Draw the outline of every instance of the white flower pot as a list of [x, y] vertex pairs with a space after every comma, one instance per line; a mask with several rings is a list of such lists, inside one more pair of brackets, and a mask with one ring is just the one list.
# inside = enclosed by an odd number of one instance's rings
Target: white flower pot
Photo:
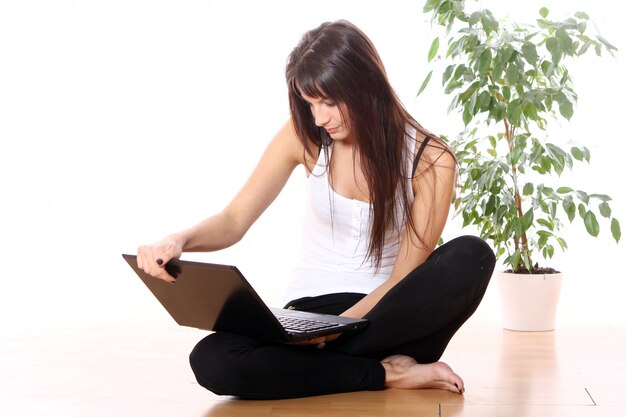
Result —
[[498, 272], [498, 281], [502, 306], [503, 328], [518, 331], [549, 331], [555, 328], [557, 307], [562, 281], [562, 273], [550, 274], [517, 274]]

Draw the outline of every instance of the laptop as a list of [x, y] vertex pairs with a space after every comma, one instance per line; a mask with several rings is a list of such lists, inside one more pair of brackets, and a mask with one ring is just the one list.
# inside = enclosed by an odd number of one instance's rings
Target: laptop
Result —
[[368, 320], [343, 317], [331, 315], [268, 307], [262, 300], [243, 275], [235, 266], [197, 262], [178, 259], [173, 259], [165, 266], [168, 273], [176, 278], [176, 282], [172, 284], [148, 275], [137, 267], [137, 255], [123, 254], [125, 260], [177, 323], [181, 325], [205, 330], [235, 333], [273, 342], [286, 343], [296, 343], [335, 333], [358, 330], [368, 325]]

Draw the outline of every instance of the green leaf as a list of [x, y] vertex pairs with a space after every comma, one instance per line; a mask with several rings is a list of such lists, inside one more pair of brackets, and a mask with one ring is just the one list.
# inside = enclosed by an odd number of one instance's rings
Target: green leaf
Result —
[[523, 263], [524, 261], [524, 265], [530, 272], [532, 269], [532, 263], [529, 255], [529, 251], [523, 251], [522, 255]]
[[584, 43], [579, 50], [578, 49], [577, 55], [581, 55], [585, 54], [591, 45], [591, 42], [587, 41], [588, 42], [584, 42]]
[[536, 47], [533, 43], [529, 42], [526, 42], [522, 47], [522, 54], [526, 61], [533, 66], [535, 66], [537, 62], [538, 58]]
[[428, 0], [425, 5], [422, 12], [427, 13], [434, 10], [438, 5], [441, 1], [442, 0]]
[[495, 83], [502, 79], [502, 74], [504, 69], [504, 65], [500, 63], [496, 63], [498, 64], [495, 64], [492, 70], [492, 77]]
[[562, 52], [563, 51], [568, 52], [572, 49], [573, 42], [571, 38], [567, 33], [567, 31], [563, 28], [562, 28], [557, 31], [557, 35], [559, 46]]
[[522, 219], [522, 231], [524, 232], [529, 229], [532, 225], [534, 217], [534, 211], [531, 207], [524, 215]]
[[589, 211], [585, 214], [584, 221], [587, 231], [591, 236], [597, 237], [599, 233], [599, 225], [595, 216], [593, 212]]
[[548, 17], [549, 11], [546, 7], [542, 7], [539, 11], [539, 13], [544, 19]]
[[546, 40], [546, 47], [551, 54], [553, 56], [557, 54], [558, 54], [559, 50], [558, 43], [558, 39], [555, 37], [551, 37]]
[[507, 118], [509, 119], [510, 123], [516, 126], [520, 126], [520, 117], [522, 112], [522, 108], [520, 103], [518, 99], [511, 101], [508, 107], [507, 112]]
[[488, 111], [490, 107], [491, 97], [491, 96], [488, 91], [482, 91], [478, 97], [477, 103], [477, 107], [481, 112]]
[[534, 184], [529, 182], [525, 184], [523, 188], [523, 195], [527, 196], [532, 194], [534, 190]]
[[470, 123], [473, 117], [473, 115], [471, 109], [471, 102], [468, 101], [464, 106], [464, 110], [462, 115], [463, 121], [466, 127], [469, 123]]
[[514, 269], [519, 265], [521, 258], [521, 252], [518, 250], [516, 250], [513, 255], [511, 261], [511, 265], [512, 269]]
[[555, 191], [560, 194], [564, 194], [569, 193], [573, 191], [573, 189], [569, 187], [560, 187]]
[[599, 209], [602, 216], [606, 218], [610, 218], [611, 216], [611, 210], [609, 204], [606, 202], [604, 202], [599, 205]]
[[470, 99], [471, 99], [474, 94], [478, 89], [480, 86], [480, 82], [476, 81], [478, 82], [475, 82], [463, 92], [458, 95], [459, 99], [461, 103], [465, 103]]
[[496, 199], [495, 195], [491, 195], [485, 207], [485, 213], [484, 211], [485, 216], [489, 216], [495, 212], [496, 203]]
[[479, 73], [484, 74], [488, 72], [491, 67], [492, 57], [492, 53], [490, 49], [486, 49], [480, 56], [478, 63], [478, 69]]
[[[447, 94], [449, 94], [463, 85], [459, 82], [454, 80], [451, 80], [445, 88], [444, 91]], [[457, 97], [452, 102], [448, 110], [449, 113], [453, 108], [459, 107], [458, 106]]]
[[612, 200], [610, 196], [603, 194], [592, 194], [588, 196], [590, 197], [588, 198], [592, 198], [600, 200], [604, 202]]
[[503, 86], [502, 91], [502, 93], [506, 101], [509, 101], [511, 96], [511, 94], [510, 87], [506, 86]]
[[522, 234], [522, 224], [519, 218], [518, 217], [514, 217], [516, 218], [512, 219], [512, 227], [515, 234], [515, 236], [520, 237]]
[[537, 121], [539, 118], [538, 114], [537, 109], [534, 104], [530, 103], [526, 103], [523, 107], [523, 112], [527, 119], [533, 120]]
[[550, 213], [549, 213], [551, 218], [556, 218], [556, 212], [558, 207], [557, 207], [558, 205], [556, 201], [553, 201], [550, 205]]
[[572, 147], [571, 149], [571, 153], [574, 158], [579, 161], [582, 161], [583, 159], [583, 153], [580, 149], [576, 147]]
[[481, 22], [486, 34], [488, 35], [492, 32], [498, 30], [499, 26], [498, 22], [495, 19], [492, 13], [488, 10], [484, 10], [481, 17]]
[[511, 60], [514, 55], [516, 51], [512, 46], [509, 45], [504, 48], [504, 50], [501, 50], [502, 56], [501, 64], [507, 64]]
[[596, 44], [594, 49], [595, 49], [596, 54], [597, 56], [601, 56], [602, 50], [602, 48], [600, 44]]
[[424, 90], [428, 84], [432, 76], [433, 70], [431, 70], [426, 77], [421, 86], [417, 94], [418, 97]]
[[584, 219], [586, 216], [586, 212], [587, 212], [583, 204], [581, 202], [578, 206], [578, 212], [580, 217]]
[[617, 219], [613, 218], [611, 224], [611, 231], [613, 236], [617, 243], [618, 242], [620, 241], [621, 235], [620, 225]]
[[453, 78], [454, 80], [458, 80], [465, 72], [467, 68], [464, 64], [459, 64], [454, 73]]
[[538, 218], [537, 223], [545, 227], [550, 230], [554, 230], [554, 224], [544, 219], [539, 219]]
[[617, 50], [617, 48], [606, 40], [606, 39], [601, 36], [598, 35], [597, 38], [609, 51], [612, 50]]
[[585, 20], [589, 20], [589, 16], [584, 12], [583, 12], [580, 11], [575, 13], [575, 17], [577, 17], [579, 19]]
[[511, 63], [507, 68], [506, 70], [506, 74], [509, 84], [512, 85], [516, 84], [519, 80], [520, 72], [518, 68], [515, 64]]
[[589, 198], [588, 194], [583, 191], [579, 190], [577, 191], [576, 192], [576, 196], [582, 201], [586, 204], [590, 203], [589, 202]]
[[573, 106], [571, 102], [567, 100], [565, 100], [561, 103], [559, 103], [559, 110], [560, 114], [568, 120], [570, 120], [573, 114]]
[[563, 202], [563, 207], [567, 215], [570, 222], [574, 220], [576, 212], [576, 208], [575, 204], [571, 201], [567, 200]]
[[546, 143], [546, 148], [551, 155], [556, 159], [560, 159], [559, 160], [563, 165], [565, 161], [565, 157], [566, 153], [558, 146], [551, 143]]
[[468, 23], [470, 26], [474, 26], [475, 24], [479, 22], [482, 15], [482, 13], [481, 11], [477, 11], [475, 12], [474, 12], [470, 15]]
[[453, 65], [449, 65], [444, 72], [442, 78], [442, 85], [446, 85], [445, 84], [450, 78], [455, 68], [455, 66]]
[[460, 40], [454, 40], [456, 41], [449, 42], [448, 48], [446, 54], [446, 58], [450, 57], [454, 58], [454, 57], [458, 56], [461, 51], [461, 47], [460, 49], [461, 44]]
[[431, 44], [428, 55], [428, 62], [431, 62], [432, 60], [436, 55], [438, 51], [440, 43], [440, 41], [439, 37], [436, 37]]
[[491, 109], [490, 115], [494, 118], [496, 122], [500, 122], [505, 116], [506, 112], [506, 107], [504, 104], [500, 103], [495, 100], [491, 100]]
[[466, 227], [470, 225], [471, 219], [469, 213], [465, 211], [462, 212], [463, 222], [463, 227]]
[[557, 198], [554, 192], [554, 189], [550, 187], [543, 187], [541, 190], [542, 193], [548, 197]]
[[558, 39], [555, 37], [551, 37], [546, 40], [546, 47], [550, 53], [552, 57], [553, 63], [556, 67], [557, 66], [561, 59], [562, 55], [561, 48], [560, 48]]

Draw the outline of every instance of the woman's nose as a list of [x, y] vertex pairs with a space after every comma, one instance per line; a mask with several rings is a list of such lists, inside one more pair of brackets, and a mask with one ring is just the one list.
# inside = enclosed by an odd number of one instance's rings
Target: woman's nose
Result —
[[322, 127], [328, 123], [329, 119], [329, 115], [327, 111], [320, 107], [314, 107], [316, 106], [312, 107], [312, 111], [316, 126], [321, 127]]

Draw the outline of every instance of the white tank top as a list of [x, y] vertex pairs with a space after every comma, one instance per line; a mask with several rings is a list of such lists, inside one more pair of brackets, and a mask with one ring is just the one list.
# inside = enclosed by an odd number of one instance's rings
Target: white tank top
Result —
[[[325, 164], [325, 153], [322, 149], [315, 167], [306, 182], [307, 192], [307, 201], [304, 214], [301, 252], [287, 287], [285, 302], [304, 297], [343, 292], [348, 292], [368, 294], [385, 281], [390, 275], [398, 253], [402, 236], [402, 230], [389, 229], [387, 233], [379, 270], [377, 270], [372, 260], [367, 259], [367, 251], [371, 234], [371, 204], [347, 198], [335, 192], [330, 185], [328, 178], [328, 170]], [[415, 142], [410, 139], [410, 157], [407, 161], [408, 172], [411, 172]], [[413, 202], [413, 195], [411, 190], [409, 198], [409, 204]], [[412, 191], [411, 179], [407, 179], [409, 187]]]

